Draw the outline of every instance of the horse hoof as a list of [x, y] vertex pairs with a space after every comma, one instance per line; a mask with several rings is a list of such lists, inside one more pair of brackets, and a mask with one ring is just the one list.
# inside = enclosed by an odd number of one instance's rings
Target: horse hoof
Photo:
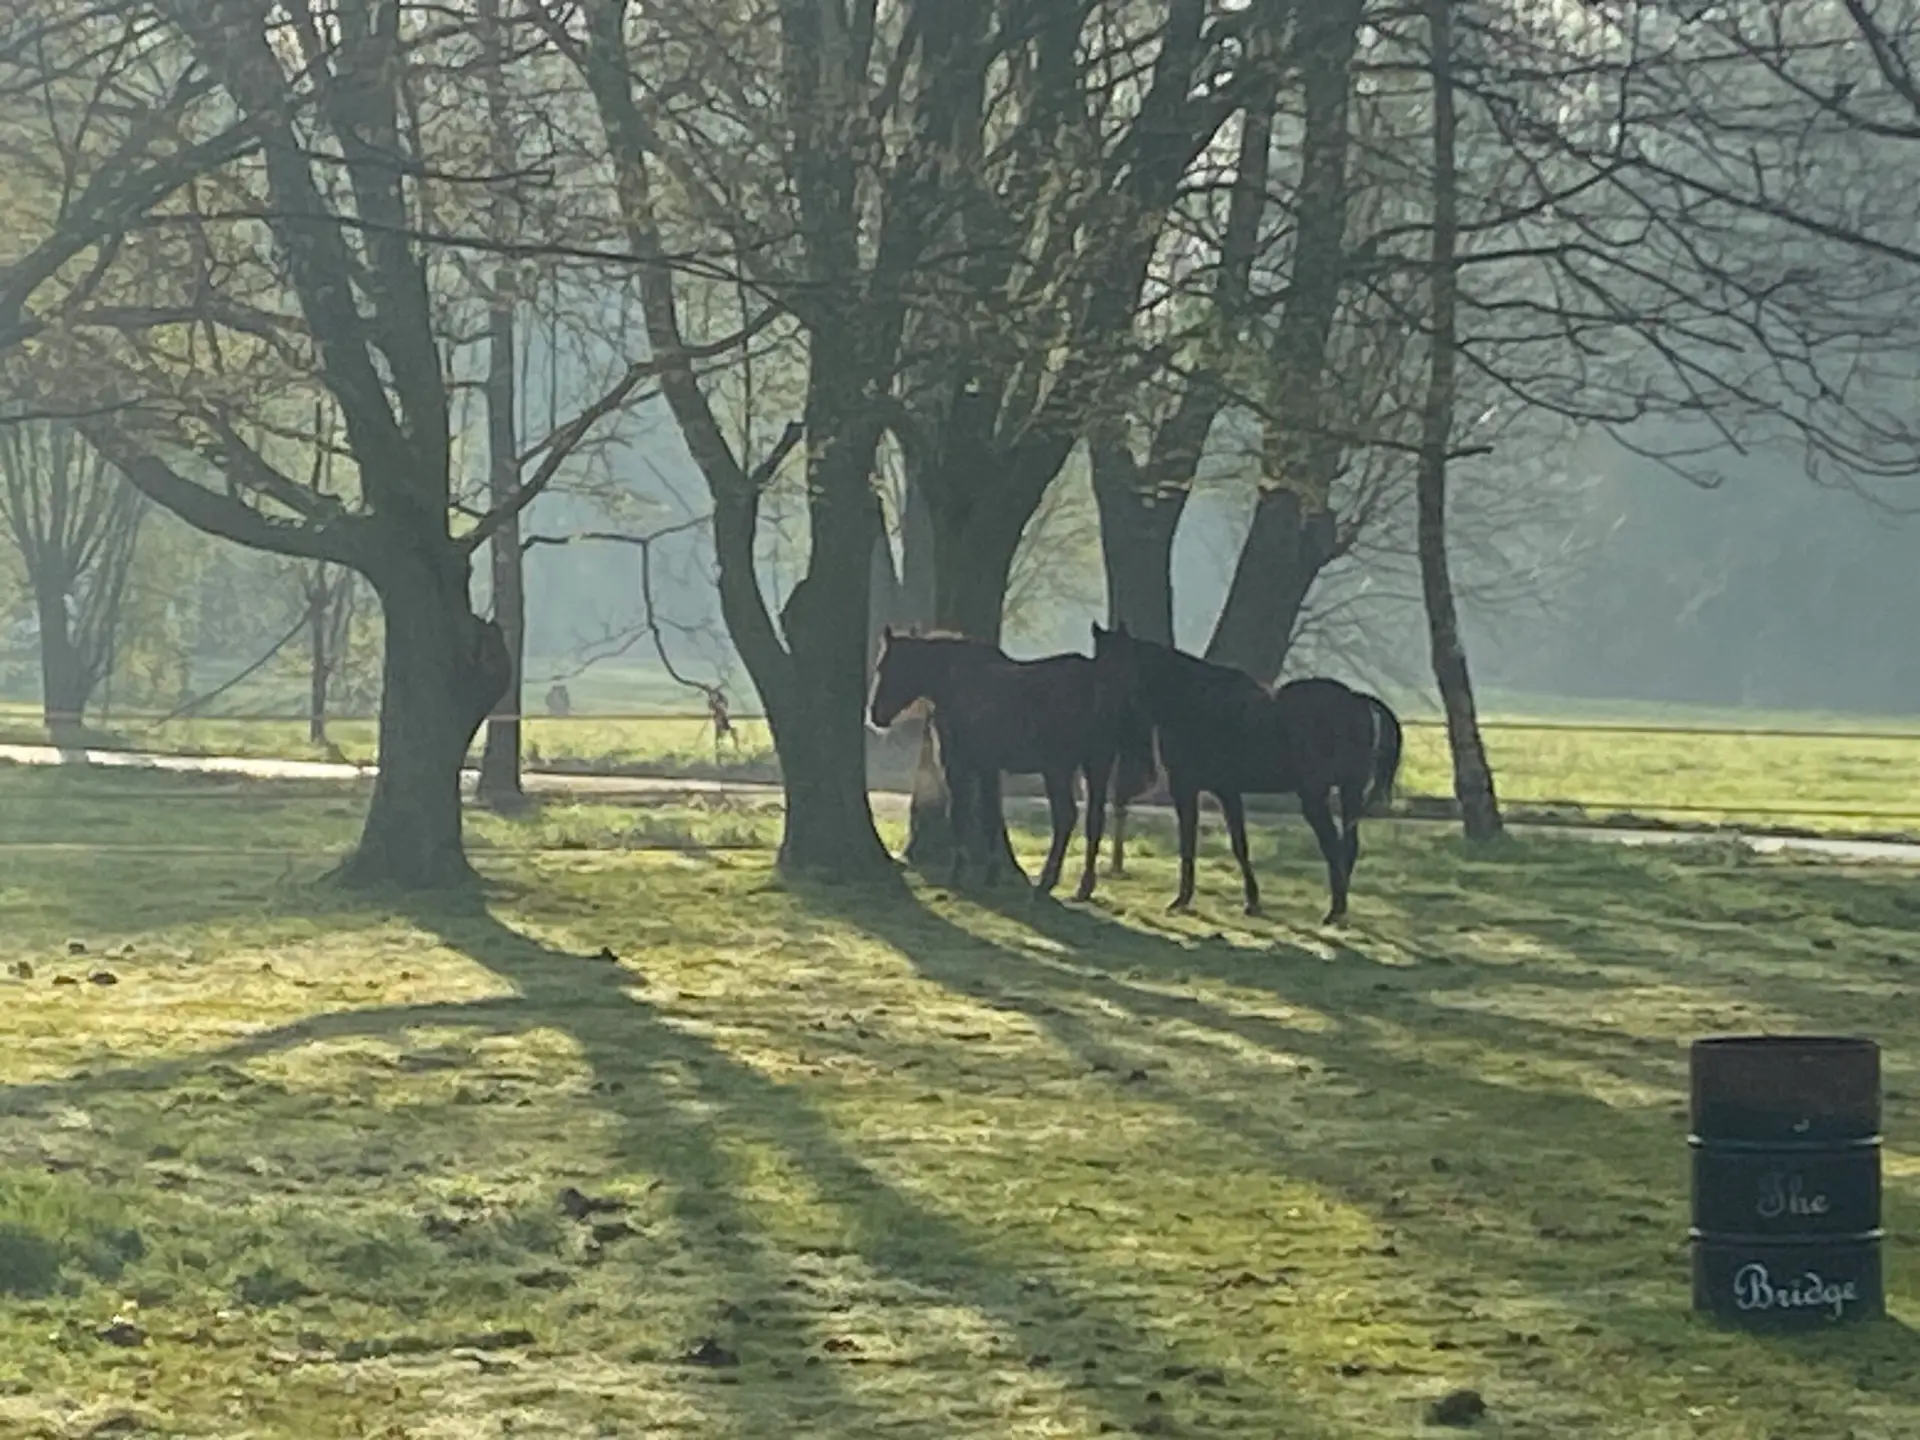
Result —
[[1346, 921], [1346, 912], [1342, 910], [1330, 910], [1323, 920], [1323, 926], [1334, 927], [1343, 927]]
[[1246, 902], [1244, 909], [1244, 914], [1249, 917], [1263, 917], [1264, 911], [1261, 902], [1257, 900]]
[[1095, 888], [1091, 883], [1083, 882], [1074, 890], [1073, 899], [1079, 903], [1085, 903], [1092, 898]]
[[1168, 905], [1167, 914], [1183, 914], [1190, 913], [1192, 909], [1192, 902], [1190, 898], [1177, 899]]

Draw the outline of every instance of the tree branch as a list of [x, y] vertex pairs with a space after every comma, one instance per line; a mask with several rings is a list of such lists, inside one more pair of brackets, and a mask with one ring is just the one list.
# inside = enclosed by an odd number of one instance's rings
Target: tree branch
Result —
[[464, 553], [471, 555], [512, 519], [519, 515], [548, 487], [558, 471], [600, 421], [628, 403], [635, 389], [644, 381], [697, 360], [712, 358], [747, 344], [780, 316], [778, 311], [769, 307], [736, 333], [717, 341], [692, 346], [682, 345], [677, 354], [663, 355], [632, 363], [616, 384], [547, 438], [531, 454], [545, 453], [533, 475], [521, 485], [509, 502], [488, 512], [459, 543]]
[[342, 515], [323, 524], [292, 523], [274, 520], [236, 499], [218, 493], [181, 476], [173, 467], [102, 425], [82, 423], [81, 431], [93, 446], [119, 469], [135, 488], [201, 532], [253, 548], [292, 557], [327, 560], [357, 568], [366, 548], [359, 541], [360, 518]]

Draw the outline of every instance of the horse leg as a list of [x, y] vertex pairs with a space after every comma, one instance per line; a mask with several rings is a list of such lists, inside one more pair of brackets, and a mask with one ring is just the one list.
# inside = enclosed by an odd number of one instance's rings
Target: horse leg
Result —
[[1341, 817], [1345, 835], [1345, 871], [1349, 887], [1359, 852], [1359, 827], [1366, 801], [1366, 782], [1362, 780], [1357, 783], [1340, 787]]
[[1195, 887], [1195, 866], [1197, 843], [1198, 793], [1190, 788], [1174, 792], [1173, 796], [1179, 833], [1180, 869], [1179, 889], [1175, 899], [1168, 908], [1171, 913], [1185, 912], [1191, 908]]
[[1245, 913], [1252, 917], [1261, 913], [1259, 887], [1250, 859], [1242, 796], [1235, 791], [1218, 794], [1228, 829], [1233, 853], [1242, 873], [1245, 897]]
[[959, 887], [964, 879], [967, 831], [972, 807], [973, 772], [966, 764], [949, 757], [945, 766], [949, 797], [949, 826], [951, 833], [952, 854], [948, 882], [950, 887]]
[[1047, 894], [1057, 885], [1067, 849], [1078, 817], [1073, 790], [1074, 772], [1070, 769], [1064, 772], [1048, 773], [1043, 777], [1049, 806], [1052, 829], [1052, 838], [1048, 854], [1040, 876], [1034, 886], [1035, 896]]
[[1100, 848], [1108, 798], [1108, 784], [1111, 768], [1092, 764], [1084, 769], [1087, 785], [1086, 844], [1085, 867], [1074, 897], [1078, 901], [1088, 901], [1093, 894], [1096, 882], [1098, 852]]
[[976, 834], [982, 846], [980, 860], [983, 887], [991, 889], [997, 886], [1003, 861], [1001, 838], [1004, 826], [1003, 808], [1000, 804], [1000, 773], [996, 767], [982, 767], [975, 773], [978, 790], [976, 808]]
[[1331, 811], [1328, 791], [1308, 788], [1301, 796], [1301, 812], [1314, 831], [1327, 865], [1332, 899], [1330, 909], [1322, 924], [1336, 924], [1345, 916], [1347, 905], [1346, 846], [1335, 824]]
[[1115, 792], [1112, 834], [1112, 850], [1109, 869], [1110, 876], [1119, 877], [1124, 876], [1124, 853], [1128, 804]]

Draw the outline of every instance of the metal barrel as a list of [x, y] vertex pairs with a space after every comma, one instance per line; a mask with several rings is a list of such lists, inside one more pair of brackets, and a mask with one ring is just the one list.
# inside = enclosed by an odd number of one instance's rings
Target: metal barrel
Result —
[[1803, 1330], [1883, 1316], [1880, 1055], [1876, 1042], [1859, 1036], [1766, 1036], [1707, 1037], [1691, 1046], [1691, 1102], [1693, 1303], [1696, 1310], [1750, 1330]]

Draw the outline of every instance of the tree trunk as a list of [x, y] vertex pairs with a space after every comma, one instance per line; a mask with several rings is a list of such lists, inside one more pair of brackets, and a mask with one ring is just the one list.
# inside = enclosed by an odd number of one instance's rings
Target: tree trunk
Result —
[[1271, 684], [1281, 673], [1307, 595], [1320, 572], [1339, 551], [1330, 493], [1342, 464], [1343, 447], [1330, 427], [1326, 358], [1346, 271], [1350, 71], [1364, 8], [1360, 0], [1321, 0], [1301, 10], [1299, 44], [1304, 106], [1296, 239], [1287, 300], [1271, 344], [1272, 403], [1263, 438], [1262, 492], [1206, 656]]
[[1189, 491], [1185, 485], [1169, 495], [1150, 492], [1143, 468], [1123, 442], [1115, 440], [1091, 445], [1092, 481], [1099, 513], [1109, 626], [1124, 624], [1134, 636], [1169, 645], [1175, 643], [1171, 561], [1173, 544]]
[[1446, 486], [1455, 396], [1457, 269], [1457, 186], [1455, 154], [1455, 113], [1452, 71], [1452, 0], [1427, 0], [1433, 74], [1433, 218], [1430, 267], [1432, 326], [1429, 383], [1424, 405], [1418, 483], [1418, 547], [1433, 669], [1445, 712], [1457, 795], [1467, 838], [1478, 841], [1496, 838], [1503, 830], [1493, 778], [1479, 730], [1467, 659], [1459, 628], [1446, 543]]
[[84, 714], [93, 686], [85, 661], [73, 639], [64, 589], [49, 585], [35, 587], [39, 626], [43, 700], [43, 723], [56, 745], [82, 744], [84, 733]]
[[893, 875], [893, 863], [874, 826], [866, 790], [865, 728], [845, 718], [846, 692], [836, 695], [824, 689], [806, 701], [801, 715], [783, 711], [777, 720], [770, 706], [770, 724], [781, 761], [786, 817], [778, 859], [781, 870], [818, 879], [862, 881]]
[[[521, 771], [525, 605], [524, 563], [518, 514], [503, 524], [489, 542], [493, 612], [507, 651], [508, 681], [496, 713], [488, 720], [477, 790], [481, 802], [496, 810], [513, 810], [526, 804]], [[487, 416], [490, 500], [495, 508], [508, 508], [521, 483], [516, 421], [517, 407], [515, 313], [511, 298], [498, 298], [489, 311], [489, 365], [485, 388]]]
[[522, 771], [525, 614], [520, 527], [516, 521], [509, 521], [490, 541], [495, 615], [506, 648], [509, 677], [501, 701], [487, 721], [477, 788], [478, 799], [495, 810], [512, 810], [526, 805]]
[[1318, 575], [1337, 552], [1336, 519], [1323, 507], [1309, 508], [1292, 489], [1275, 489], [1260, 495], [1227, 597], [1206, 650], [1206, 659], [1244, 671], [1265, 684], [1273, 683], [1282, 671], [1307, 596]]
[[[928, 493], [944, 501], [932, 511], [931, 539], [935, 626], [998, 644], [1002, 635], [1005, 599], [1024, 521], [964, 477], [994, 475], [1004, 463], [982, 433], [966, 425], [976, 407], [967, 396], [956, 407], [937, 463], [958, 468]], [[930, 725], [924, 736], [910, 807], [907, 861], [924, 874], [944, 874], [951, 862], [954, 842], [944, 775]], [[998, 825], [998, 862], [1009, 869], [1019, 869], [1002, 818]]]
[[507, 688], [512, 670], [500, 627], [471, 613], [464, 559], [439, 555], [439, 565], [425, 564], [416, 553], [389, 558], [368, 575], [384, 611], [384, 654], [377, 779], [358, 847], [335, 873], [345, 885], [422, 890], [462, 886], [476, 878], [464, 852], [460, 787], [462, 767], [479, 726]]
[[1214, 279], [1212, 299], [1216, 342], [1205, 348], [1174, 409], [1154, 428], [1144, 461], [1137, 460], [1128, 437], [1133, 424], [1125, 414], [1108, 414], [1089, 437], [1093, 484], [1101, 519], [1102, 550], [1107, 582], [1108, 625], [1125, 624], [1134, 635], [1173, 645], [1172, 548], [1212, 430], [1230, 395], [1220, 376], [1233, 369], [1245, 332], [1252, 271], [1259, 250], [1272, 156], [1272, 124], [1278, 93], [1277, 79], [1270, 76], [1242, 115], [1235, 178]]
[[[761, 685], [783, 778], [785, 821], [778, 861], [782, 871], [835, 881], [864, 881], [892, 875], [894, 862], [876, 832], [868, 800], [864, 716], [867, 697], [866, 626], [872, 545], [881, 531], [879, 506], [868, 486], [820, 474], [845, 456], [833, 456], [816, 468], [811, 509], [813, 558], [781, 614], [791, 656], [790, 685]], [[716, 509], [716, 540], [723, 553], [746, 557], [737, 563], [751, 566], [752, 520], [732, 524], [724, 506]], [[743, 655], [752, 671], [758, 646]]]
[[324, 562], [314, 564], [307, 586], [309, 647], [309, 739], [311, 744], [324, 745], [327, 741], [327, 730], [330, 668], [333, 662], [328, 642], [332, 619], [333, 598], [332, 583]]
[[870, 686], [877, 660], [884, 628], [894, 620], [898, 606], [900, 583], [895, 571], [891, 548], [885, 532], [877, 536], [872, 547], [869, 568], [868, 613], [866, 631], [866, 675]]

